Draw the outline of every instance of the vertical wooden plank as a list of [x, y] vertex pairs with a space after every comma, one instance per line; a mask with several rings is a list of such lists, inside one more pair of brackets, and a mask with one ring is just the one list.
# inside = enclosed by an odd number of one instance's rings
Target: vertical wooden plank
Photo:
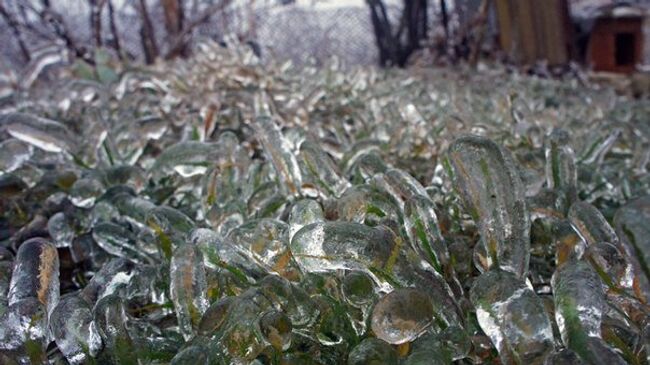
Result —
[[554, 65], [564, 64], [568, 61], [567, 38], [566, 33], [567, 31], [565, 22], [566, 0], [549, 0], [547, 9], [545, 12], [543, 32], [547, 35], [545, 45], [546, 54], [545, 54], [549, 64]]
[[516, 46], [522, 56], [525, 63], [533, 63], [536, 59], [537, 50], [536, 52], [537, 45], [534, 27], [535, 20], [533, 14], [532, 0], [520, 0], [515, 2], [518, 4], [517, 8], [516, 25], [518, 37], [517, 36], [518, 41]]
[[512, 42], [513, 44], [512, 33], [513, 29], [511, 9], [510, 8], [510, 4], [508, 0], [494, 0], [495, 7], [499, 29], [499, 39], [501, 48], [509, 55], [512, 50]]

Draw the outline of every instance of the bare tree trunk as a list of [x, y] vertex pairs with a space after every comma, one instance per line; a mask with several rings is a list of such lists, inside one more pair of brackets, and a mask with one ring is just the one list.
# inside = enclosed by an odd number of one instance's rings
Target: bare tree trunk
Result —
[[221, 1], [213, 4], [208, 7], [192, 20], [188, 22], [183, 27], [176, 37], [171, 40], [168, 52], [165, 56], [165, 59], [170, 59], [174, 57], [178, 54], [178, 49], [187, 44], [186, 38], [191, 34], [194, 28], [207, 21], [214, 14], [225, 9], [233, 0], [221, 0]]
[[470, 65], [475, 66], [477, 64], [481, 46], [482, 45], [488, 18], [489, 4], [490, 0], [483, 0], [480, 7], [479, 14], [477, 20], [477, 34], [475, 42], [471, 50], [469, 61]]
[[157, 44], [155, 38], [155, 34], [153, 26], [147, 10], [145, 0], [139, 0], [139, 9], [141, 17], [142, 25], [141, 24], [140, 34], [143, 50], [145, 54], [145, 60], [147, 64], [152, 64], [159, 55]]
[[446, 0], [440, 0], [440, 7], [443, 26], [445, 34], [445, 43], [448, 43], [449, 39], [449, 19]]
[[[386, 6], [382, 0], [366, 0], [371, 12], [371, 19], [373, 26], [377, 45], [379, 52], [379, 62], [381, 66], [395, 66], [404, 67], [412, 53], [421, 47], [421, 42], [427, 37], [428, 23], [427, 8], [428, 4], [427, 0], [404, 0], [401, 19], [398, 29], [394, 32], [386, 11]], [[406, 39], [402, 36], [406, 30]]]
[[90, 26], [93, 36], [95, 47], [98, 48], [102, 46], [101, 27], [101, 12], [105, 2], [105, 0], [89, 0], [90, 6]]
[[1, 1], [0, 2], [0, 14], [3, 18], [10, 28], [17, 42], [25, 62], [31, 61], [31, 55], [24, 41], [21, 31], [20, 32], [18, 21], [6, 10]]
[[[182, 0], [160, 0], [164, 11], [165, 22], [165, 26], [169, 39], [175, 39], [179, 35], [183, 28], [184, 18], [184, 12]], [[173, 57], [178, 56], [186, 57], [188, 54], [188, 50], [187, 43], [183, 41], [174, 51]]]
[[395, 51], [394, 49], [395, 41], [392, 37], [392, 31], [390, 22], [388, 18], [385, 6], [383, 2], [379, 0], [367, 0], [371, 13], [371, 19], [375, 33], [375, 37], [379, 54], [379, 62], [381, 66], [388, 66], [395, 59], [394, 55]]
[[119, 37], [119, 34], [115, 20], [115, 14], [113, 5], [112, 0], [108, 0], [109, 20], [110, 29], [112, 37], [112, 45], [120, 60], [124, 60], [124, 56], [122, 52], [121, 45]]
[[85, 48], [77, 44], [74, 38], [71, 34], [62, 16], [51, 8], [49, 0], [41, 0], [41, 3], [44, 9], [38, 14], [43, 22], [52, 26], [54, 32], [64, 43], [67, 49], [73, 52], [75, 56], [82, 59], [92, 65], [96, 64]]

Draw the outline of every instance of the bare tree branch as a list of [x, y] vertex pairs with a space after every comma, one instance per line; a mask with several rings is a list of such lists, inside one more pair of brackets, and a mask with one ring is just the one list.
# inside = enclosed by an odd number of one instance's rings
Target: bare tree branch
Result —
[[[427, 31], [427, 0], [404, 0], [402, 12], [398, 29], [394, 32], [387, 14], [386, 6], [382, 0], [366, 0], [371, 12], [371, 19], [379, 52], [379, 61], [381, 66], [396, 65], [402, 67], [406, 65], [410, 55], [416, 50], [420, 48], [422, 40], [425, 39]], [[406, 39], [402, 36], [406, 30]]]
[[446, 42], [450, 41], [449, 40], [449, 17], [448, 13], [446, 0], [440, 0], [440, 6], [442, 21], [446, 39]]
[[175, 57], [178, 53], [179, 48], [183, 46], [186, 41], [186, 37], [188, 37], [196, 27], [204, 23], [214, 14], [225, 9], [233, 0], [223, 0], [209, 6], [194, 19], [184, 26], [177, 36], [172, 39], [169, 49], [164, 59], [169, 59]]
[[112, 37], [112, 45], [117, 55], [120, 60], [124, 60], [124, 56], [122, 52], [120, 39], [119, 34], [115, 20], [115, 13], [113, 5], [112, 0], [108, 0], [109, 20], [109, 24]]
[[489, 7], [489, 0], [483, 0], [481, 4], [478, 16], [476, 21], [477, 21], [478, 34], [476, 38], [475, 42], [471, 50], [470, 59], [469, 57], [469, 62], [473, 67], [477, 64], [480, 49], [483, 42], [488, 15]]
[[89, 0], [90, 6], [90, 27], [92, 32], [95, 45], [98, 48], [102, 46], [101, 27], [101, 12], [106, 1], [107, 0]]
[[30, 4], [24, 1], [19, 1], [17, 5], [18, 9], [21, 19], [20, 27], [27, 31], [29, 31], [31, 35], [35, 35], [42, 39], [51, 41], [59, 38], [51, 32], [47, 31], [47, 24], [35, 26], [29, 21], [29, 17], [27, 12], [30, 11], [37, 17], [42, 21], [41, 15], [41, 11], [36, 9]]
[[82, 59], [91, 65], [95, 64], [94, 60], [88, 53], [86, 49], [78, 45], [72, 36], [62, 16], [51, 8], [49, 0], [41, 0], [43, 8], [39, 13], [41, 20], [45, 23], [51, 26], [58, 38], [62, 40], [67, 48], [75, 54], [75, 56]]
[[0, 2], [0, 14], [3, 18], [10, 28], [17, 42], [22, 54], [23, 58], [27, 63], [31, 58], [30, 53], [24, 41], [23, 36], [19, 28], [18, 21], [7, 11], [2, 2]]
[[[169, 38], [172, 39], [178, 36], [183, 27], [184, 19], [184, 14], [183, 5], [181, 0], [160, 0], [164, 11], [165, 27]], [[183, 42], [177, 49], [175, 56], [179, 55], [184, 57], [188, 55], [188, 50], [187, 43]]]
[[141, 17], [142, 23], [140, 33], [143, 50], [145, 54], [145, 60], [147, 64], [153, 63], [158, 56], [159, 52], [155, 38], [155, 34], [154, 30], [153, 25], [149, 16], [147, 8], [144, 0], [139, 0], [139, 9]]

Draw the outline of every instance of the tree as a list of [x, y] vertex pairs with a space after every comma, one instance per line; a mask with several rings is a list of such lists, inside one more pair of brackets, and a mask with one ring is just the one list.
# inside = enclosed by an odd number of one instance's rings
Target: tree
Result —
[[[187, 57], [190, 53], [192, 36], [196, 28], [210, 21], [212, 16], [226, 10], [234, 0], [213, 0], [202, 2], [194, 1], [190, 11], [186, 5], [187, 0], [129, 0], [125, 2], [114, 0], [86, 0], [89, 12], [71, 15], [61, 10], [60, 4], [51, 0], [0, 0], [0, 25], [10, 32], [12, 41], [16, 42], [21, 60], [27, 62], [33, 59], [37, 49], [46, 46], [52, 45], [60, 49], [66, 49], [68, 54], [89, 64], [94, 65], [95, 49], [112, 49], [119, 59], [136, 57], [124, 48], [125, 30], [118, 28], [115, 5], [121, 3], [121, 7], [134, 7], [139, 17], [140, 47], [146, 63], [152, 63], [159, 58]], [[87, 21], [89, 33], [79, 32], [78, 21], [79, 17]], [[108, 24], [102, 22], [102, 13], [108, 7]], [[159, 24], [164, 25], [164, 32], [157, 28]], [[162, 22], [157, 17], [162, 14]]]
[[370, 13], [375, 35], [376, 42], [379, 52], [379, 62], [381, 66], [395, 66], [404, 67], [412, 53], [422, 47], [422, 42], [427, 38], [428, 24], [428, 0], [404, 0], [399, 23], [395, 28], [389, 18], [386, 6], [383, 0], [366, 0], [370, 9]]

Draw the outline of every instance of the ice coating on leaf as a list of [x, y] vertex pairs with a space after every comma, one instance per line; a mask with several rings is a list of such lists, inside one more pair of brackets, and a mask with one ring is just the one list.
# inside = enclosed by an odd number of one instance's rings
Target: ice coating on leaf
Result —
[[59, 212], [50, 217], [47, 225], [50, 235], [53, 239], [56, 246], [59, 247], [68, 247], [70, 246], [75, 235], [73, 228], [69, 224], [66, 216], [63, 212]]
[[213, 166], [208, 170], [203, 178], [203, 209], [207, 212], [210, 208], [220, 210], [236, 201], [240, 202], [248, 198], [252, 191], [252, 187], [245, 183], [246, 175], [247, 170], [251, 162], [244, 148], [239, 145], [238, 137], [233, 133], [229, 131], [221, 134], [217, 142], [221, 151]]
[[601, 321], [605, 303], [604, 291], [598, 274], [585, 261], [569, 261], [554, 272], [552, 283], [556, 312], [555, 310], [556, 321], [560, 330], [564, 344], [578, 353], [582, 350], [579, 347], [586, 337], [600, 337]]
[[446, 269], [451, 269], [449, 266], [449, 253], [444, 239], [441, 234], [437, 217], [434, 209], [435, 205], [427, 196], [415, 195], [406, 202], [404, 211], [405, 219], [405, 228], [414, 250], [418, 252], [420, 256], [426, 258], [433, 267], [443, 276]]
[[292, 324], [287, 315], [280, 311], [273, 310], [263, 314], [259, 320], [260, 329], [266, 341], [272, 345], [278, 351], [287, 351], [291, 345]]
[[434, 320], [434, 314], [433, 305], [430, 298], [421, 291], [414, 288], [399, 288], [381, 298], [374, 307], [371, 320], [373, 333], [379, 338], [391, 344], [401, 344], [405, 342], [409, 342], [421, 335]]
[[446, 328], [436, 336], [441, 345], [450, 355], [453, 361], [459, 360], [467, 357], [470, 352], [472, 345], [471, 340], [466, 330], [458, 326], [453, 325]]
[[194, 223], [190, 217], [179, 211], [171, 207], [165, 206], [158, 206], [148, 210], [145, 217], [146, 224], [155, 232], [159, 246], [165, 258], [170, 259], [171, 257], [173, 248], [177, 246], [194, 227]]
[[19, 350], [23, 347], [30, 346], [38, 352], [43, 353], [49, 341], [48, 322], [48, 315], [45, 306], [35, 297], [28, 297], [10, 304], [0, 318], [0, 350]]
[[303, 142], [300, 146], [299, 156], [301, 157], [301, 161], [305, 167], [311, 178], [321, 190], [332, 196], [339, 197], [350, 184], [342, 175], [338, 167], [326, 153], [322, 150], [318, 144], [308, 140]]
[[580, 358], [576, 353], [569, 349], [562, 349], [562, 350], [549, 354], [545, 360], [543, 365], [579, 365], [584, 364]]
[[371, 184], [389, 193], [402, 209], [404, 208], [404, 202], [417, 195], [424, 196], [428, 196], [427, 192], [421, 184], [405, 171], [397, 169], [388, 169], [385, 173], [375, 175], [371, 180]]
[[392, 196], [369, 185], [364, 184], [354, 186], [346, 190], [342, 197], [338, 200], [336, 208], [339, 220], [353, 222], [371, 224], [376, 224], [380, 220], [387, 217], [397, 219], [401, 214], [399, 204]]
[[85, 287], [81, 291], [80, 296], [90, 304], [94, 305], [97, 301], [105, 296], [112, 294], [121, 287], [125, 287], [136, 273], [135, 266], [132, 261], [122, 258], [114, 258], [102, 266], [101, 270], [96, 273]]
[[214, 163], [215, 158], [220, 152], [217, 144], [211, 143], [191, 141], [184, 141], [169, 147], [157, 158], [155, 163], [151, 169], [151, 173], [158, 178], [175, 172], [183, 177], [189, 177], [205, 173], [208, 167]]
[[553, 334], [550, 321], [539, 297], [519, 278], [515, 274], [497, 269], [493, 269], [481, 275], [474, 283], [470, 291], [470, 298], [475, 307], [478, 321], [482, 329], [491, 339], [504, 363], [541, 363], [548, 352], [553, 351]]
[[229, 311], [235, 301], [235, 297], [224, 297], [210, 305], [203, 315], [196, 331], [201, 335], [209, 335], [219, 330], [226, 319]]
[[219, 267], [229, 271], [245, 282], [249, 281], [251, 282], [264, 277], [267, 273], [266, 269], [262, 266], [258, 264], [243, 250], [239, 247], [233, 244], [230, 240], [223, 237], [216, 232], [205, 228], [198, 228], [190, 232], [188, 241], [196, 246], [201, 250], [205, 266], [214, 269]]
[[546, 163], [546, 180], [547, 186], [551, 189], [556, 189], [562, 191], [565, 195], [567, 199], [567, 203], [570, 204], [577, 198], [577, 173], [575, 159], [575, 155], [569, 143], [570, 137], [568, 132], [560, 129], [554, 129], [547, 138], [545, 151]]
[[204, 346], [196, 345], [192, 345], [185, 348], [177, 353], [172, 360], [170, 364], [173, 365], [184, 365], [188, 364], [205, 365], [210, 364], [214, 359], [211, 358], [208, 349]]
[[12, 137], [30, 144], [43, 150], [49, 152], [72, 152], [76, 145], [75, 139], [71, 131], [64, 125], [56, 121], [24, 113], [10, 113], [2, 118], [0, 123]]
[[93, 320], [91, 328], [91, 336], [99, 336], [103, 344], [103, 349], [100, 356], [104, 357], [112, 363], [121, 364], [137, 364], [137, 351], [126, 327], [128, 320], [123, 301], [115, 294], [111, 294], [104, 297], [97, 302], [93, 309]]
[[633, 267], [629, 263], [625, 256], [621, 253], [617, 247], [612, 244], [605, 242], [598, 242], [587, 247], [584, 254], [584, 259], [588, 261], [599, 275], [604, 285], [613, 288], [621, 288], [632, 289], [634, 278]]
[[28, 298], [36, 298], [46, 309], [49, 315], [59, 301], [59, 259], [56, 247], [46, 240], [41, 238], [33, 238], [22, 243], [16, 255], [15, 264], [11, 279], [8, 296], [8, 304], [11, 305]]
[[634, 280], [637, 284], [646, 300], [650, 297], [650, 197], [646, 196], [632, 201], [620, 208], [616, 213], [614, 217], [614, 224], [617, 233], [620, 238], [627, 257], [631, 260], [634, 270]]
[[360, 224], [343, 222], [319, 222], [305, 226], [295, 234], [291, 242], [291, 250], [298, 263], [305, 272], [322, 272], [340, 269], [359, 269], [364, 270], [368, 267], [382, 267], [388, 262], [393, 246], [392, 237], [386, 232]]
[[194, 223], [191, 218], [174, 208], [166, 206], [159, 206], [149, 210], [145, 219], [148, 225], [153, 227], [155, 229], [159, 229], [169, 236], [176, 234], [186, 234], [194, 227]]
[[493, 265], [516, 274], [520, 277], [525, 277], [528, 270], [530, 239], [529, 235], [530, 225], [525, 199], [525, 192], [511, 154], [506, 150], [487, 138], [476, 136], [465, 136], [457, 139], [451, 144], [448, 151], [449, 161], [453, 169], [453, 182], [467, 210], [478, 225], [481, 236]]
[[175, 249], [171, 259], [170, 268], [170, 295], [173, 302], [180, 330], [186, 340], [192, 337], [200, 321], [203, 314], [208, 308], [206, 275], [202, 255], [197, 246], [191, 245], [182, 245]]
[[[270, 327], [267, 327], [266, 336], [260, 328], [260, 319], [266, 313], [273, 310], [282, 310], [288, 317], [293, 325], [313, 322], [313, 316], [307, 312], [315, 310], [308, 298], [299, 296], [299, 292], [290, 283], [278, 276], [270, 275], [260, 281], [258, 287], [248, 289], [235, 298], [232, 304], [228, 304], [223, 313], [224, 318], [216, 321], [212, 339], [212, 346], [219, 348], [236, 362], [251, 361], [266, 347], [272, 337], [280, 341], [280, 346], [286, 345], [284, 341], [289, 339], [283, 335], [286, 329], [281, 328], [277, 333], [278, 337], [274, 336]], [[283, 327], [276, 321], [270, 321], [274, 326]], [[286, 322], [280, 316], [275, 319]], [[211, 314], [215, 314], [207, 311], [206, 315]]]
[[611, 131], [607, 136], [602, 136], [599, 138], [588, 144], [588, 148], [584, 152], [583, 156], [581, 157], [581, 161], [586, 164], [601, 163], [606, 155], [612, 148], [617, 139], [621, 136], [623, 130], [616, 128]]
[[136, 263], [147, 263], [152, 261], [148, 254], [138, 247], [135, 234], [117, 224], [108, 222], [104, 222], [96, 225], [93, 229], [92, 235], [94, 239], [100, 247], [110, 254], [127, 259]]
[[[59, 300], [59, 259], [57, 251], [53, 244], [42, 238], [32, 238], [22, 243], [17, 252], [7, 295], [7, 307], [0, 316], [0, 349], [18, 351], [24, 354], [30, 352], [33, 359], [42, 356], [49, 341], [48, 319]], [[24, 358], [21, 362], [27, 362]]]
[[615, 231], [609, 224], [602, 214], [592, 205], [586, 202], [575, 202], [570, 208], [568, 215], [569, 220], [576, 231], [587, 244], [593, 244], [599, 242], [608, 242], [616, 245], [619, 241]]
[[92, 207], [99, 196], [104, 193], [105, 189], [104, 185], [96, 179], [90, 178], [77, 179], [73, 185], [70, 192], [70, 201], [76, 206], [82, 208], [88, 208]]
[[587, 337], [581, 345], [581, 349], [574, 349], [585, 363], [589, 364], [606, 365], [623, 365], [627, 363], [620, 354], [607, 344], [606, 342], [599, 338], [595, 337]]
[[445, 347], [444, 343], [440, 341], [439, 336], [428, 333], [413, 341], [410, 352], [402, 364], [409, 365], [440, 365], [453, 363], [450, 355], [449, 350]]
[[254, 127], [256, 131], [256, 135], [263, 147], [265, 153], [273, 165], [280, 181], [280, 187], [283, 192], [294, 195], [299, 194], [302, 186], [302, 178], [298, 162], [297, 163], [296, 155], [292, 152], [290, 143], [283, 135], [280, 129], [270, 117], [260, 116], [255, 121]]
[[130, 218], [138, 224], [142, 225], [146, 224], [147, 213], [157, 206], [152, 202], [146, 199], [139, 197], [133, 196], [127, 193], [118, 193], [113, 199], [113, 203], [122, 215]]
[[285, 277], [292, 277], [296, 275], [294, 262], [292, 253], [289, 246], [289, 227], [286, 223], [275, 219], [266, 218], [258, 220], [253, 220], [232, 230], [227, 237], [232, 240], [234, 245], [242, 249], [249, 257], [257, 262], [268, 271], [273, 271]]
[[367, 181], [373, 176], [380, 173], [385, 173], [388, 168], [386, 164], [377, 153], [370, 151], [359, 156], [354, 163], [350, 168], [350, 172], [349, 174], [353, 176], [353, 180]]
[[101, 347], [100, 339], [91, 335], [90, 327], [93, 318], [89, 304], [75, 294], [71, 294], [61, 298], [58, 304], [53, 311], [51, 316], [49, 325], [57, 345], [70, 364], [82, 364], [89, 361], [90, 356], [95, 354], [91, 353], [91, 349], [97, 349]]
[[0, 315], [1, 317], [7, 307], [8, 303], [8, 294], [13, 267], [13, 263], [9, 261], [0, 260]]
[[552, 227], [552, 232], [554, 244], [556, 250], [555, 257], [556, 264], [558, 267], [568, 261], [580, 259], [584, 253], [587, 244], [584, 242], [573, 228], [569, 220], [565, 219], [554, 223]]
[[291, 209], [288, 220], [289, 228], [289, 240], [303, 227], [309, 224], [325, 221], [323, 209], [317, 201], [309, 199], [302, 199], [295, 202]]
[[371, 304], [375, 299], [377, 295], [376, 291], [376, 287], [370, 276], [361, 271], [353, 271], [344, 276], [341, 286], [341, 290], [344, 297], [352, 306], [362, 307]]
[[453, 301], [451, 289], [440, 274], [416, 254], [401, 237], [396, 236], [388, 227], [372, 228], [361, 224], [341, 222], [324, 222], [311, 224], [298, 231], [292, 240], [291, 245], [293, 255], [304, 272], [330, 272], [342, 269], [361, 270], [369, 274], [382, 291], [391, 291], [393, 286], [410, 286], [419, 288], [434, 301], [434, 308], [438, 325], [461, 324], [457, 302]]
[[11, 172], [19, 168], [27, 161], [31, 158], [34, 152], [32, 145], [23, 142], [17, 139], [8, 139], [0, 143], [0, 172], [6, 173]]
[[127, 165], [120, 165], [111, 167], [102, 171], [102, 179], [106, 186], [113, 186], [124, 185], [134, 189], [136, 192], [140, 192], [145, 182], [145, 171], [141, 168], [137, 166]]
[[398, 356], [395, 350], [387, 343], [379, 339], [373, 338], [367, 338], [357, 345], [350, 353], [347, 360], [347, 365], [360, 365], [373, 364], [398, 365]]
[[169, 127], [168, 123], [162, 118], [154, 116], [147, 116], [134, 121], [135, 128], [133, 129], [136, 130], [148, 139], [153, 140], [157, 140], [161, 138], [167, 131]]

